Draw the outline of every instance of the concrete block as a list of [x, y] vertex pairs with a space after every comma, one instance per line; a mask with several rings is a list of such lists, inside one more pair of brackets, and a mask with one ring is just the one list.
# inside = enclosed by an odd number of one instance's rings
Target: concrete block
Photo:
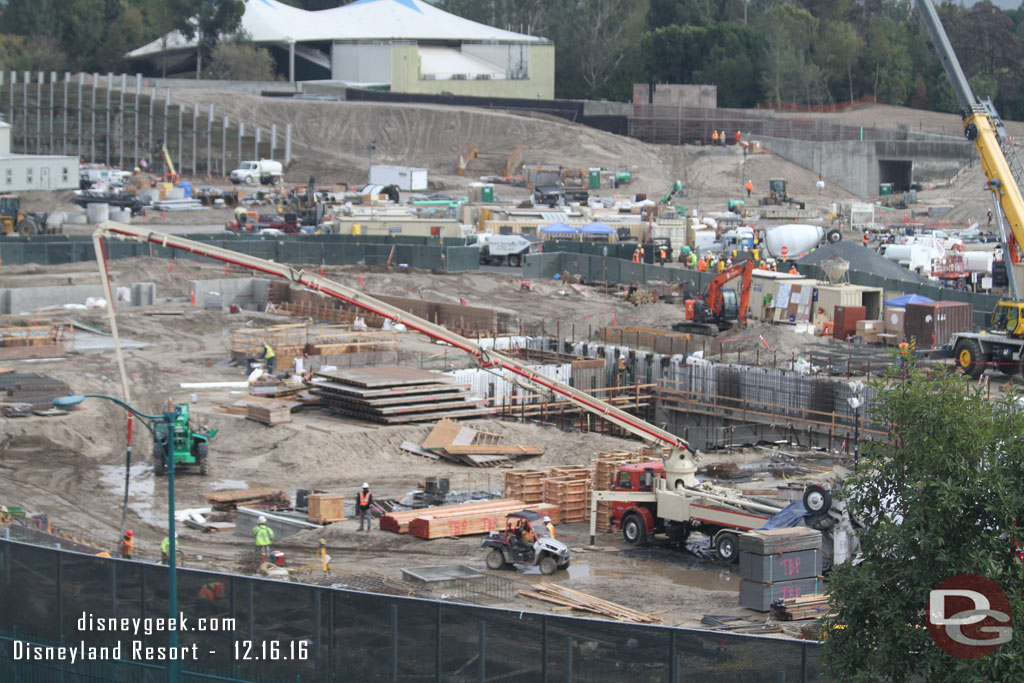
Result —
[[110, 205], [105, 203], [89, 203], [86, 208], [87, 216], [87, 222], [93, 224], [108, 220], [110, 219]]

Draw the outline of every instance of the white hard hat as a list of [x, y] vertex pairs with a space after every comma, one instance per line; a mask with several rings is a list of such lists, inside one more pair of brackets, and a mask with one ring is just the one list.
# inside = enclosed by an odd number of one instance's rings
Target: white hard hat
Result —
[[266, 521], [266, 520], [265, 516], [261, 516], [263, 515], [259, 516], [258, 521], [260, 523], [265, 523]]
[[542, 520], [546, 523], [551, 522], [551, 520], [549, 516], [545, 516]]
[[362, 484], [362, 488], [369, 488], [369, 484], [366, 482], [365, 482]]

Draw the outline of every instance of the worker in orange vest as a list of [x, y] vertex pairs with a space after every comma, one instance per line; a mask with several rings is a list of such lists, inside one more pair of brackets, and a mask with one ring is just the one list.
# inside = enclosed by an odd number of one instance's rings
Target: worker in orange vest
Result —
[[712, 143], [715, 145], [719, 144], [718, 143], [719, 139], [718, 131], [714, 130], [712, 134]]
[[640, 261], [640, 253], [639, 248], [635, 248], [631, 259], [633, 263], [639, 263]]
[[792, 265], [788, 272], [788, 274], [793, 275], [798, 275], [799, 273], [795, 266], [796, 265]]
[[697, 265], [697, 270], [701, 272], [707, 272], [707, 263], [703, 257], [698, 260]]
[[741, 133], [738, 129], [735, 134], [735, 141], [737, 145], [740, 143], [741, 139]]
[[132, 557], [134, 546], [134, 542], [133, 531], [130, 529], [126, 529], [120, 545], [120, 554], [123, 559], [131, 559]]
[[371, 530], [372, 517], [371, 512], [371, 507], [373, 503], [373, 497], [370, 491], [368, 482], [364, 482], [361, 489], [358, 494], [357, 503], [357, 511], [360, 523], [359, 531], [363, 531], [364, 521], [366, 526], [365, 531], [368, 532]]
[[869, 242], [869, 236], [866, 230], [865, 230], [862, 237], [863, 243], [864, 246], [867, 247]]
[[745, 188], [747, 195], [748, 199], [750, 197], [753, 190], [753, 186], [752, 181], [748, 179], [747, 184], [746, 182]]

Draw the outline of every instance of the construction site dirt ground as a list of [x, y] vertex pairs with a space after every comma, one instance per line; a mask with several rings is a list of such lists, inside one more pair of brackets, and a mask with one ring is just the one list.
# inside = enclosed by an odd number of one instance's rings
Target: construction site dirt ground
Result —
[[[217, 413], [212, 408], [237, 401], [243, 389], [181, 389], [180, 382], [244, 381], [244, 368], [230, 365], [229, 330], [295, 322], [295, 318], [259, 313], [231, 314], [189, 307], [184, 293], [189, 279], [223, 277], [223, 267], [179, 261], [172, 270], [166, 260], [142, 258], [112, 262], [111, 275], [116, 285], [148, 280], [157, 283], [158, 311], [181, 311], [182, 316], [148, 315], [153, 309], [119, 309], [118, 318], [132, 403], [145, 412], [156, 413], [175, 402], [189, 402], [198, 422], [221, 430], [212, 443], [210, 476], [180, 474], [176, 479], [178, 510], [207, 506], [202, 494], [213, 490], [272, 486], [292, 495], [301, 488], [340, 492], [352, 499], [362, 481], [370, 481], [377, 497], [400, 498], [430, 476], [450, 477], [452, 489], [501, 488], [500, 469], [465, 467], [432, 461], [399, 450], [402, 441], [422, 442], [432, 425], [385, 426], [338, 419], [319, 409], [295, 412], [292, 423], [271, 428], [241, 416]], [[125, 456], [125, 415], [109, 401], [92, 400], [63, 417], [0, 418], [0, 500], [50, 515], [51, 521], [112, 546], [120, 528]], [[635, 549], [626, 545], [619, 533], [598, 534], [597, 545], [617, 552], [588, 551], [587, 524], [560, 525], [558, 535], [575, 549], [572, 568], [550, 579], [636, 609], [651, 609], [651, 595], [672, 596], [657, 605], [666, 623], [696, 625], [704, 614], [751, 614], [737, 606], [739, 579], [735, 569], [707, 557], [706, 539], [694, 534], [688, 549]], [[553, 282], [540, 283], [531, 294], [519, 292], [517, 276], [481, 273], [455, 274], [362, 272], [366, 290], [449, 301], [459, 297], [516, 314], [525, 322], [561, 320], [564, 333], [575, 320], [579, 335], [587, 321], [609, 322], [613, 311], [618, 319], [661, 328], [682, 317], [676, 307], [661, 303], [638, 308], [597, 290], [587, 300]], [[297, 579], [336, 582], [353, 573], [398, 578], [401, 567], [460, 563], [484, 569], [479, 536], [428, 541], [381, 531], [359, 534], [353, 520], [293, 536], [277, 544], [292, 567], [311, 564], [320, 538], [327, 540], [335, 578], [304, 574]], [[597, 452], [637, 448], [641, 442], [592, 433], [566, 433], [552, 426], [496, 419], [472, 420], [467, 424], [505, 435], [507, 442], [543, 447], [545, 455], [521, 462], [520, 466], [589, 465]], [[165, 532], [167, 497], [165, 481], [152, 472], [151, 440], [136, 428], [127, 519], [141, 552], [155, 553]], [[121, 395], [119, 376], [108, 338], [101, 338], [97, 348], [51, 361], [6, 361], [0, 364], [20, 372], [40, 372], [64, 380], [74, 392]], [[248, 572], [252, 539], [230, 533], [208, 534], [184, 528], [180, 540], [185, 566]], [[27, 265], [0, 269], [0, 287], [98, 282], [95, 264], [79, 263], [48, 267]], [[471, 366], [471, 361], [412, 333], [402, 333], [400, 362], [435, 369]], [[103, 330], [109, 326], [104, 310], [41, 312], [37, 321], [70, 317]], [[545, 579], [535, 570], [500, 573], [517, 589]], [[765, 452], [710, 454], [702, 463], [763, 459]], [[545, 611], [546, 604], [513, 594], [511, 607]], [[359, 282], [356, 269], [345, 268], [326, 273], [353, 286]], [[761, 331], [780, 344], [784, 329], [766, 327]], [[38, 318], [13, 315], [4, 324], [30, 324]]]

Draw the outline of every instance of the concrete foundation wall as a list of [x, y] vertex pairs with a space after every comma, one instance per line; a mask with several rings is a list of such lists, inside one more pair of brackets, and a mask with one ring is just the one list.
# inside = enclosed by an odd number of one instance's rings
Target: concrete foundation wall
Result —
[[224, 278], [224, 279], [189, 281], [190, 298], [197, 307], [227, 309], [233, 304], [247, 310], [264, 310], [269, 300], [269, 295], [271, 280], [262, 278]]
[[938, 136], [914, 136], [920, 139], [898, 140], [820, 142], [771, 137], [759, 138], [769, 151], [819, 174], [824, 178], [863, 198], [878, 197], [881, 179], [879, 161], [909, 161], [912, 165], [912, 182], [921, 182], [952, 177], [962, 166], [975, 160], [975, 152], [970, 142]]
[[[66, 304], [85, 304], [87, 298], [105, 298], [102, 285], [95, 285], [78, 285], [43, 287], [12, 288], [0, 289], [0, 314], [20, 315], [49, 307], [57, 307]], [[116, 306], [140, 306], [153, 305], [155, 298], [155, 283], [134, 283], [128, 287], [130, 294], [127, 300], [115, 301]]]

